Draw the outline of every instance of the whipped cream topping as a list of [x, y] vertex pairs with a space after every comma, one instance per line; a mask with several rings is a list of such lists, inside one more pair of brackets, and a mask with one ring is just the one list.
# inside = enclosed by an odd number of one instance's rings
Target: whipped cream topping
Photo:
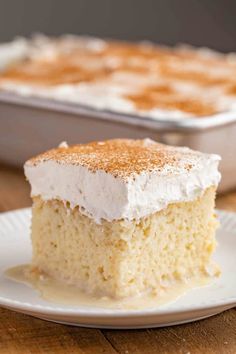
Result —
[[[236, 90], [236, 83], [234, 79], [236, 72], [236, 59], [234, 54], [223, 55], [205, 48], [178, 47], [173, 49], [155, 45], [146, 42], [135, 45], [131, 43], [108, 41], [97, 38], [74, 36], [63, 36], [56, 39], [43, 36], [37, 36], [29, 40], [21, 39], [0, 46], [0, 69], [9, 68], [13, 70], [0, 76], [0, 89], [13, 91], [23, 96], [35, 96], [84, 105], [99, 110], [106, 110], [162, 120], [182, 120], [188, 118], [200, 117], [209, 118], [214, 117], [222, 119], [222, 115], [235, 114], [236, 104], [235, 94]], [[21, 65], [24, 59], [28, 59], [28, 65]], [[18, 60], [19, 66], [13, 66]]]
[[0, 71], [5, 69], [8, 67], [7, 66], [11, 65], [16, 62], [25, 58], [30, 50], [28, 41], [26, 39], [22, 38], [18, 38], [13, 41], [9, 43], [4, 43], [0, 44]]
[[[202, 195], [209, 186], [217, 186], [220, 180], [220, 175], [218, 168], [220, 156], [212, 154], [205, 154], [193, 151], [187, 148], [171, 147], [156, 143], [148, 138], [142, 141], [122, 140], [113, 140], [90, 145], [82, 145], [68, 148], [64, 142], [61, 147], [50, 151], [26, 162], [25, 167], [25, 174], [31, 185], [31, 196], [40, 196], [44, 200], [58, 199], [70, 203], [71, 208], [78, 206], [82, 213], [94, 219], [96, 223], [100, 223], [102, 219], [109, 221], [124, 219], [129, 220], [138, 219], [166, 208], [171, 203], [190, 201]], [[139, 159], [132, 164], [132, 160], [139, 150]], [[128, 155], [124, 153], [125, 149], [132, 151]], [[119, 159], [120, 153], [120, 160], [114, 165], [114, 158]], [[139, 166], [135, 165], [139, 160]], [[138, 151], [137, 146], [141, 147]], [[100, 157], [101, 161], [97, 162]]]

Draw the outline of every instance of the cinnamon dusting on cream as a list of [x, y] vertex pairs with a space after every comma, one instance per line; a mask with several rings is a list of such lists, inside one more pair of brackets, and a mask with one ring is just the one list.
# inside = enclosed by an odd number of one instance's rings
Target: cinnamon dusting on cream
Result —
[[[150, 111], [157, 110], [165, 111], [168, 118], [168, 112], [178, 112], [182, 118], [193, 117], [213, 116], [218, 113], [231, 110], [235, 93], [236, 79], [236, 58], [231, 54], [225, 55], [205, 49], [194, 49], [190, 47], [181, 47], [171, 48], [145, 43], [132, 43], [94, 39], [86, 39], [78, 37], [63, 37], [58, 39], [30, 40], [28, 54], [21, 60], [9, 64], [7, 68], [0, 73], [0, 87], [10, 89], [16, 89], [22, 85], [34, 94], [57, 98], [85, 104], [95, 104], [94, 96], [100, 95], [105, 104], [100, 107], [117, 111], [119, 107], [117, 100], [126, 107], [121, 109], [122, 112], [135, 113], [145, 116]], [[107, 92], [111, 95], [107, 99]], [[62, 94], [65, 87], [65, 96]], [[79, 87], [83, 91], [77, 91]], [[52, 94], [55, 88], [55, 95]], [[69, 87], [72, 91], [68, 92]], [[98, 103], [96, 107], [100, 108]]]
[[148, 139], [140, 140], [118, 139], [99, 142], [93, 142], [86, 144], [81, 144], [69, 146], [61, 145], [57, 148], [50, 150], [31, 159], [26, 163], [29, 165], [36, 165], [42, 162], [51, 160], [63, 164], [78, 165], [86, 167], [93, 172], [101, 170], [111, 174], [116, 177], [124, 178], [135, 174], [139, 174], [143, 172], [151, 172], [155, 170], [160, 172], [167, 167], [171, 168], [180, 166], [188, 171], [194, 166], [189, 161], [196, 159], [197, 153], [188, 149], [173, 147], [158, 143]]

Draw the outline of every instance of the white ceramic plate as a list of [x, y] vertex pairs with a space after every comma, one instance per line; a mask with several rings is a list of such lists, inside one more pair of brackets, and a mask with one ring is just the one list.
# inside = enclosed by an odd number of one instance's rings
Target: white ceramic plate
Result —
[[218, 212], [221, 223], [221, 227], [217, 234], [219, 245], [215, 256], [217, 263], [221, 265], [222, 272], [222, 276], [209, 286], [195, 289], [182, 296], [174, 302], [160, 307], [144, 310], [117, 310], [100, 308], [82, 307], [72, 307], [54, 304], [41, 299], [37, 292], [28, 286], [9, 279], [4, 276], [4, 271], [9, 268], [24, 263], [29, 263], [31, 256], [31, 249], [29, 233], [29, 229], [31, 209], [24, 209], [0, 214], [0, 306], [40, 318], [61, 323], [90, 327], [107, 328], [143, 328], [173, 325], [192, 321], [208, 317], [235, 306], [236, 304], [236, 278], [235, 274], [236, 264], [236, 213]]

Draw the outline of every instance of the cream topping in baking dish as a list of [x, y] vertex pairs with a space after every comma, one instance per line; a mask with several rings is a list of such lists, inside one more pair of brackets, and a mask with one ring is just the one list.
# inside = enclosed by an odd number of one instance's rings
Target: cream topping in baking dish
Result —
[[65, 36], [56, 39], [39, 36], [29, 40], [20, 39], [0, 47], [0, 67], [2, 71], [0, 77], [0, 87], [4, 90], [12, 90], [23, 95], [33, 95], [82, 104], [98, 109], [164, 119], [184, 119], [188, 117], [209, 117], [223, 112], [234, 111], [236, 106], [236, 60], [234, 54], [223, 55], [204, 48], [196, 49], [185, 46], [181, 46], [174, 48], [159, 46], [146, 42], [140, 43], [130, 43], [75, 36]]
[[36, 156], [25, 163], [25, 173], [31, 185], [32, 191], [32, 196], [41, 196], [44, 200], [59, 199], [70, 203], [71, 208], [79, 206], [82, 213], [92, 218], [98, 223], [103, 219], [110, 221], [122, 219], [132, 220], [140, 218], [165, 208], [171, 203], [189, 201], [201, 196], [206, 189], [213, 185], [218, 185], [220, 178], [218, 167], [220, 156], [212, 154], [205, 154], [181, 147], [172, 147], [157, 143], [149, 139], [139, 140], [117, 139], [107, 141], [76, 145], [68, 147], [64, 142], [60, 147]]

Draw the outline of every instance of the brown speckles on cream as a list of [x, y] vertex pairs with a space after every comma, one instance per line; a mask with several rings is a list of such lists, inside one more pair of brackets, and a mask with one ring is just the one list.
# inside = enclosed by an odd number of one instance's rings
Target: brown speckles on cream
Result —
[[185, 168], [188, 172], [189, 171], [192, 169], [193, 165], [189, 163], [188, 162], [185, 166]]
[[[124, 178], [146, 171], [151, 172], [154, 170], [161, 171], [167, 167], [178, 167], [179, 164], [182, 164], [182, 160], [183, 156], [191, 159], [192, 154], [191, 150], [187, 150], [184, 152], [179, 149], [160, 144], [148, 139], [140, 140], [117, 139], [100, 142], [93, 142], [86, 144], [75, 145], [68, 147], [60, 147], [46, 152], [35, 157], [28, 161], [28, 164], [36, 165], [41, 162], [51, 160], [59, 163], [85, 166], [91, 171], [102, 170], [113, 175], [114, 176]], [[187, 163], [186, 169], [187, 171], [193, 166]]]
[[[188, 48], [169, 48], [155, 45], [110, 41], [104, 41], [102, 46], [98, 48], [89, 45], [89, 40], [81, 43], [81, 39], [66, 40], [67, 39], [48, 39], [45, 51], [39, 51], [38, 55], [31, 55], [25, 59], [11, 65], [0, 74], [0, 85], [8, 84], [23, 85], [39, 92], [45, 88], [50, 90], [61, 85], [77, 86], [84, 85], [91, 90], [95, 86], [98, 91], [100, 86], [108, 89], [101, 92], [101, 99], [106, 99], [106, 92], [115, 87], [119, 87], [117, 95], [119, 99], [128, 101], [135, 110], [144, 117], [148, 111], [157, 110], [165, 111], [168, 117], [169, 112], [185, 113], [180, 117], [194, 117], [213, 116], [223, 110], [232, 109], [229, 103], [227, 107], [220, 102], [225, 98], [233, 101], [236, 90], [236, 59], [232, 56], [222, 55], [208, 51], [204, 52]], [[130, 77], [134, 78], [134, 84], [131, 83]], [[108, 109], [118, 110], [115, 106]]]
[[184, 98], [180, 96], [176, 95], [170, 95], [170, 94], [163, 96], [162, 94], [158, 94], [150, 92], [150, 93], [145, 91], [137, 94], [129, 95], [125, 96], [130, 100], [136, 105], [138, 109], [144, 110], [148, 111], [153, 109], [170, 110], [176, 110], [180, 111], [201, 117], [202, 116], [208, 116], [217, 113], [217, 111], [213, 105], [208, 103], [205, 103], [199, 99], [194, 98]]

